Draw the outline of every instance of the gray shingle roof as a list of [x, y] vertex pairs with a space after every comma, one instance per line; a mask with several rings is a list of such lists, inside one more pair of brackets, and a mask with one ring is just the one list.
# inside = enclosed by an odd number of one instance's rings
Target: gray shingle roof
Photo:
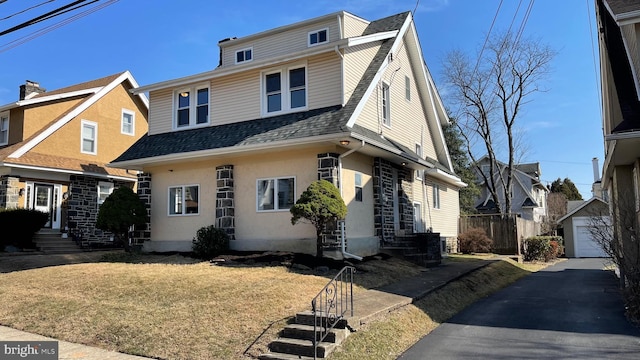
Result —
[[[338, 105], [296, 113], [287, 114], [266, 118], [260, 118], [236, 123], [144, 136], [130, 148], [111, 163], [143, 159], [166, 155], [206, 150], [236, 147], [297, 139], [301, 139], [307, 137], [342, 133], [352, 131], [346, 125], [358, 104], [361, 100], [391, 48], [393, 43], [393, 38], [384, 41], [363, 75], [349, 100], [345, 106]], [[371, 22], [364, 31], [364, 35], [384, 31], [399, 30], [410, 12], [406, 12]], [[377, 138], [381, 137], [374, 133]]]
[[606, 0], [612, 12], [616, 15], [627, 13], [640, 10], [640, 2], [637, 0]]

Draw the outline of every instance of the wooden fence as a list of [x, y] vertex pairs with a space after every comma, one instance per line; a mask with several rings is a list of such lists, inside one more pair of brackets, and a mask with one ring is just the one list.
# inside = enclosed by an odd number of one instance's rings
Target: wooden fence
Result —
[[459, 224], [459, 232], [463, 233], [472, 228], [480, 228], [484, 229], [488, 237], [493, 240], [493, 252], [497, 254], [510, 255], [522, 255], [522, 240], [528, 237], [538, 235], [540, 230], [540, 225], [530, 220], [526, 220], [513, 215], [502, 217], [497, 214], [482, 214], [480, 215], [465, 215], [460, 217]]

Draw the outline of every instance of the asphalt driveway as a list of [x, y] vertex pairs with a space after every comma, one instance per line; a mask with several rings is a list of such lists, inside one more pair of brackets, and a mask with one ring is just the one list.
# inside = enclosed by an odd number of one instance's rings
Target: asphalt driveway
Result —
[[422, 339], [399, 358], [405, 360], [428, 359], [632, 359], [640, 359], [640, 329], [629, 323], [624, 316], [624, 305], [616, 286], [618, 281], [612, 272], [603, 270], [606, 259], [570, 259], [526, 277], [501, 291], [474, 304]]

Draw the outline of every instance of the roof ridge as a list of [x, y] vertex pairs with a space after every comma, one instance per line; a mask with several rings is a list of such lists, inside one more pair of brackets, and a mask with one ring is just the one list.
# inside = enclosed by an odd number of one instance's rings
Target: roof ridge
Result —
[[96, 79], [90, 80], [75, 84], [45, 92], [38, 94], [30, 99], [34, 99], [41, 98], [47, 96], [66, 93], [87, 89], [98, 87], [106, 86], [107, 85], [120, 76], [127, 72], [126, 70], [118, 73], [113, 74]]

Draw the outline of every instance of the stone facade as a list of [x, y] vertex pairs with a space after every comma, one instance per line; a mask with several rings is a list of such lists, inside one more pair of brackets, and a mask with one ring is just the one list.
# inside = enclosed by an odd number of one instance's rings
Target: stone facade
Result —
[[230, 240], [235, 240], [235, 205], [234, 182], [234, 165], [224, 165], [216, 167], [216, 179], [217, 183], [216, 198], [216, 208], [215, 227], [222, 229], [229, 235]]
[[144, 225], [140, 226], [136, 226], [135, 230], [133, 233], [132, 239], [133, 245], [142, 245], [145, 241], [149, 241], [151, 238], [151, 225], [150, 221], [151, 217], [151, 182], [152, 178], [150, 173], [140, 173], [138, 176], [137, 194], [144, 204], [147, 211], [148, 222]]
[[[411, 169], [396, 168], [390, 162], [380, 158], [374, 158], [374, 165], [373, 183], [374, 199], [374, 213], [375, 233], [383, 243], [388, 243], [393, 242], [395, 238], [394, 199], [394, 189], [398, 189], [397, 200], [398, 198], [399, 228], [400, 232], [407, 234], [412, 232], [413, 226], [413, 208], [411, 200], [412, 194], [411, 180], [412, 173]], [[394, 168], [397, 173], [397, 180], [398, 184], [394, 184]]]
[[19, 178], [7, 176], [3, 176], [0, 180], [0, 208], [7, 209], [18, 208], [19, 203], [20, 199], [19, 190]]
[[[68, 219], [67, 223], [71, 231], [81, 233], [84, 242], [104, 242], [110, 240], [112, 234], [96, 228], [95, 224], [97, 220], [98, 209], [97, 198], [98, 194], [97, 190], [99, 181], [104, 181], [104, 179], [81, 175], [70, 175], [70, 197], [67, 199], [68, 205], [67, 215]], [[115, 188], [122, 186], [126, 186], [127, 182], [117, 181], [113, 181]]]

